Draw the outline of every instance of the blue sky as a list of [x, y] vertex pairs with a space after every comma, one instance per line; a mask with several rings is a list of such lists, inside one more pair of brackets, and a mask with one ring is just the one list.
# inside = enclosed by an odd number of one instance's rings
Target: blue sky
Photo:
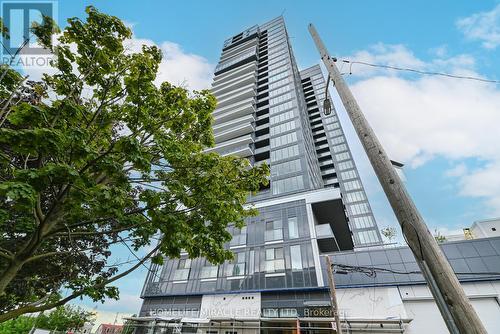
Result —
[[[161, 78], [197, 89], [209, 85], [213, 67], [216, 63], [224, 40], [247, 27], [264, 22], [280, 15], [284, 16], [296, 58], [301, 68], [313, 65], [320, 60], [307, 30], [307, 23], [314, 23], [331, 53], [339, 56], [384, 64], [404, 66], [420, 69], [500, 79], [500, 1], [294, 1], [88, 1], [60, 0], [57, 8], [61, 26], [67, 17], [83, 16], [85, 6], [91, 4], [104, 12], [120, 17], [132, 27], [135, 35], [133, 44], [156, 43], [165, 51], [165, 61], [161, 69]], [[435, 77], [424, 77], [370, 69], [355, 64], [347, 78], [363, 110], [392, 158], [404, 162], [408, 189], [431, 229], [439, 229], [445, 234], [470, 225], [475, 220], [500, 216], [500, 103], [500, 85], [488, 84]], [[336, 105], [353, 150], [380, 227], [398, 225], [343, 110], [336, 99]], [[146, 274], [143, 268], [119, 283], [123, 298], [121, 302], [109, 302], [97, 308], [104, 311], [138, 312], [138, 297]], [[124, 249], [117, 252], [122, 260], [129, 256]], [[350, 71], [345, 65], [343, 71]]]

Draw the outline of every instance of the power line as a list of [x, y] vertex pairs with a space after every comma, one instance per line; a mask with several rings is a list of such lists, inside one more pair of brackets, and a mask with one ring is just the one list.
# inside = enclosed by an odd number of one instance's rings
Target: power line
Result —
[[[377, 272], [391, 273], [396, 274], [422, 274], [422, 271], [402, 271], [384, 268], [378, 267], [359, 266], [355, 266], [340, 264], [333, 264], [333, 266], [339, 268], [335, 271], [340, 274], [355, 273], [362, 273], [370, 277], [375, 277], [377, 274]], [[500, 272], [469, 272], [471, 273], [463, 272], [455, 272], [455, 274], [460, 275], [477, 275], [496, 276], [500, 276]]]
[[396, 66], [379, 64], [371, 63], [363, 61], [358, 61], [346, 59], [341, 59], [333, 58], [334, 62], [341, 61], [339, 62], [350, 64], [350, 69], [349, 74], [352, 74], [352, 64], [358, 64], [371, 67], [389, 69], [400, 71], [404, 71], [409, 72], [425, 75], [439, 76], [456, 79], [472, 80], [481, 82], [490, 83], [500, 84], [500, 80], [487, 79], [478, 77], [457, 75], [442, 72], [426, 71], [405, 67]]
[[[141, 259], [131, 248], [124, 240], [122, 237], [118, 236], [118, 237], [121, 241], [126, 247], [133, 256], [139, 261], [145, 260], [143, 258]], [[161, 277], [159, 276], [152, 270], [146, 265], [145, 265], [143, 261], [141, 264], [147, 271], [153, 275], [158, 279], [161, 280]]]

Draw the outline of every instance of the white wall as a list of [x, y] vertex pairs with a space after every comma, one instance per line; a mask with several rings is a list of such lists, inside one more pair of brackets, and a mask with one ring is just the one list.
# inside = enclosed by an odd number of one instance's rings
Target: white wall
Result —
[[[403, 286], [399, 288], [403, 302], [409, 318], [413, 319], [405, 333], [410, 334], [422, 333], [429, 334], [437, 334], [448, 333], [446, 326], [428, 288], [422, 285], [417, 286]], [[486, 282], [482, 283], [467, 283], [463, 284], [464, 290], [469, 297], [473, 306], [483, 323], [489, 333], [496, 333], [500, 332], [500, 305], [498, 300], [500, 292], [500, 282]]]
[[471, 227], [472, 233], [475, 238], [479, 238], [494, 237], [500, 236], [500, 218], [496, 218], [498, 219], [484, 220], [475, 222]]
[[377, 288], [364, 288], [342, 289], [337, 289], [337, 300], [339, 305], [339, 309], [342, 315], [347, 318], [383, 319], [392, 318], [407, 318], [407, 314], [397, 287], [381, 287]]
[[[441, 334], [448, 333], [446, 326], [428, 288], [424, 285], [413, 285], [409, 286], [368, 288], [337, 289], [337, 297], [341, 315], [348, 319], [374, 319], [378, 320], [391, 319], [412, 319], [405, 332], [409, 334]], [[489, 333], [500, 333], [500, 304], [498, 299], [500, 295], [500, 282], [492, 281], [491, 282], [469, 283], [463, 284], [464, 290], [469, 297], [473, 306]]]

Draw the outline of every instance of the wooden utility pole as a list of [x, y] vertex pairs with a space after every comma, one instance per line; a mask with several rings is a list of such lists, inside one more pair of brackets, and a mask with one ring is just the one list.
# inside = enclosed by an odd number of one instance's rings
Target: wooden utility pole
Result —
[[313, 25], [309, 24], [309, 29], [320, 55], [361, 142], [397, 218], [406, 240], [416, 259], [432, 293], [450, 333], [471, 334], [487, 333], [481, 321], [472, 306], [451, 267], [434, 238], [430, 232], [407, 191], [403, 183], [397, 174], [383, 148], [362, 112], [354, 97], [335, 64], [336, 60], [331, 58]]
[[334, 315], [336, 325], [337, 329], [337, 334], [342, 334], [342, 330], [340, 320], [340, 316], [338, 310], [339, 310], [336, 295], [336, 291], [333, 273], [331, 260], [329, 255], [327, 255], [326, 258], [327, 271], [329, 284], [330, 296], [330, 301], [333, 315]]

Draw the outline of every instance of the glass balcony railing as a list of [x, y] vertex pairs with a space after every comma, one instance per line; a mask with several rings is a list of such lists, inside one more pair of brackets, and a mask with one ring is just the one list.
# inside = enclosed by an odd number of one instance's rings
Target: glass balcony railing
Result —
[[245, 63], [245, 60], [250, 58], [252, 57], [256, 57], [257, 51], [257, 47], [252, 47], [250, 50], [243, 53], [237, 56], [231, 58], [225, 61], [218, 64], [215, 69], [214, 74], [216, 75], [222, 72], [234, 67], [237, 64], [241, 64]]
[[322, 225], [317, 225], [315, 226], [317, 239], [318, 238], [327, 238], [334, 237], [334, 235], [330, 225], [328, 224], [320, 224]]

